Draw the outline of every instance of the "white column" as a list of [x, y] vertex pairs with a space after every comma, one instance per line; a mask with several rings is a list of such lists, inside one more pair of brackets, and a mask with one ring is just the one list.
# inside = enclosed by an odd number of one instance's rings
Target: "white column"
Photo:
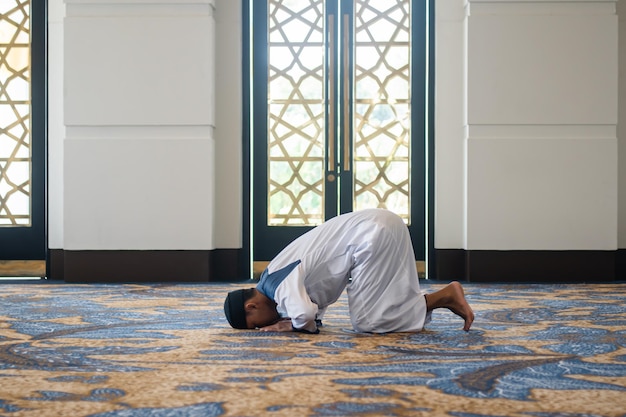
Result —
[[[437, 67], [453, 68], [437, 71], [437, 111], [451, 116], [449, 120], [437, 120], [437, 155], [438, 204], [437, 234], [444, 233], [445, 241], [437, 240], [436, 247], [454, 247], [460, 236], [459, 230], [446, 230], [447, 223], [458, 224], [458, 208], [442, 207], [443, 203], [454, 206], [464, 192], [465, 239], [464, 250], [615, 250], [617, 245], [617, 20], [614, 1], [512, 1], [470, 0], [467, 7], [455, 2], [455, 12], [466, 11], [466, 18], [457, 18], [456, 29], [438, 27], [438, 41], [464, 55], [463, 61], [453, 57], [448, 61], [440, 59], [444, 46], [438, 43]], [[458, 98], [466, 95], [466, 131], [465, 146], [458, 130], [459, 112], [446, 107], [451, 103], [458, 109]], [[449, 82], [462, 87], [464, 81], [457, 68], [466, 66], [466, 88], [447, 92]], [[459, 176], [458, 169], [460, 155], [464, 155], [465, 174]], [[459, 33], [465, 34], [466, 49], [461, 51]], [[463, 189], [457, 182], [460, 177], [465, 181]], [[442, 129], [449, 122], [451, 127]]]
[[66, 131], [63, 149], [64, 169], [64, 220], [63, 224], [64, 248], [70, 250], [147, 249], [213, 249], [215, 159], [213, 138], [215, 105], [214, 71], [215, 37], [214, 6], [212, 0], [66, 0], [66, 14], [64, 22], [64, 120]]
[[623, 0], [617, 3], [618, 16], [619, 20], [619, 83], [619, 96], [618, 147], [618, 189], [619, 200], [618, 203], [618, 248], [622, 249], [626, 249], [626, 2]]
[[225, 0], [216, 0], [215, 18], [216, 22], [216, 52], [216, 102], [220, 104], [215, 108], [216, 120], [215, 138], [216, 168], [215, 211], [215, 247], [221, 249], [241, 248], [243, 231], [242, 220], [242, 152], [242, 18], [241, 1]]
[[48, 5], [48, 147], [48, 248], [53, 249], [62, 249], [64, 245], [64, 238], [63, 234], [64, 224], [63, 210], [64, 200], [63, 143], [66, 135], [63, 119], [63, 27], [63, 22], [65, 15], [65, 5], [63, 0], [49, 0]]
[[466, 239], [465, 198], [464, 180], [465, 176], [465, 141], [467, 121], [467, 66], [466, 62], [467, 0], [437, 0], [435, 7], [435, 81], [436, 87], [435, 97], [435, 249], [457, 249], [464, 248]]

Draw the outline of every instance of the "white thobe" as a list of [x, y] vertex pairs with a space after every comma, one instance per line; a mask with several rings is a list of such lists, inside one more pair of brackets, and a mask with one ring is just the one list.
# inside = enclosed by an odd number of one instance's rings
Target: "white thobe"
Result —
[[316, 319], [320, 319], [327, 307], [336, 301], [346, 288], [352, 325], [355, 331], [380, 333], [393, 332], [413, 332], [421, 330], [430, 317], [427, 311], [424, 293], [420, 290], [412, 244], [406, 225], [398, 216], [384, 209], [367, 209], [337, 216], [309, 231], [292, 242], [270, 262], [257, 287], [277, 303], [277, 310], [282, 317], [289, 317], [295, 330], [317, 332]]

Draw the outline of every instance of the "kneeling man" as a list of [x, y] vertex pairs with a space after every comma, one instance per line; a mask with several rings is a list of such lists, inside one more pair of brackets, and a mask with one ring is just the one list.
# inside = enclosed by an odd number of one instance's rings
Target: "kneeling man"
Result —
[[346, 288], [352, 327], [359, 332], [385, 333], [392, 332], [418, 332], [429, 322], [432, 310], [445, 307], [464, 319], [464, 330], [469, 331], [475, 316], [465, 298], [462, 286], [456, 281], [429, 295], [420, 290], [412, 243], [406, 226], [400, 217], [385, 209], [367, 209], [337, 216], [309, 231], [292, 242], [273, 259], [263, 273], [256, 288], [242, 289], [230, 292], [224, 303], [225, 314], [231, 326], [240, 329], [259, 329], [265, 331], [294, 331], [317, 333], [326, 308], [335, 302]]

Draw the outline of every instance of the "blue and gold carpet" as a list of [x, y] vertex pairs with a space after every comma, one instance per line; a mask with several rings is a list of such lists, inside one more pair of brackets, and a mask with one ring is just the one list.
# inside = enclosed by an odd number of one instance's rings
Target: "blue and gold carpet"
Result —
[[[463, 332], [461, 319], [447, 311], [437, 310], [428, 329], [418, 334], [360, 335], [351, 331], [345, 297], [329, 309], [320, 335], [266, 333], [232, 330], [223, 318], [222, 307], [226, 291], [246, 286], [238, 284], [123, 285], [5, 284], [0, 286], [0, 416], [8, 416], [280, 416], [509, 416], [532, 417], [557, 416], [626, 416], [626, 284], [516, 285], [465, 284], [467, 297], [477, 316], [471, 332]], [[432, 292], [444, 284], [424, 282], [423, 287]]]

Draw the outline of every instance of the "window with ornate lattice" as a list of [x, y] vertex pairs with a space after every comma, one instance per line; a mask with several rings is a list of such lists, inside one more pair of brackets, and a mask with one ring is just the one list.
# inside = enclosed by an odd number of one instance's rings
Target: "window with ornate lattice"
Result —
[[46, 260], [45, 206], [45, 42], [46, 22], [45, 1], [15, 0], [1, 0], [0, 5], [0, 261]]
[[298, 235], [340, 213], [374, 207], [387, 208], [401, 216], [411, 231], [418, 259], [424, 259], [425, 245], [426, 204], [425, 187], [427, 128], [428, 2], [423, 0], [268, 0], [250, 2], [251, 134], [253, 162], [252, 185], [253, 256], [255, 260], [268, 260]]

